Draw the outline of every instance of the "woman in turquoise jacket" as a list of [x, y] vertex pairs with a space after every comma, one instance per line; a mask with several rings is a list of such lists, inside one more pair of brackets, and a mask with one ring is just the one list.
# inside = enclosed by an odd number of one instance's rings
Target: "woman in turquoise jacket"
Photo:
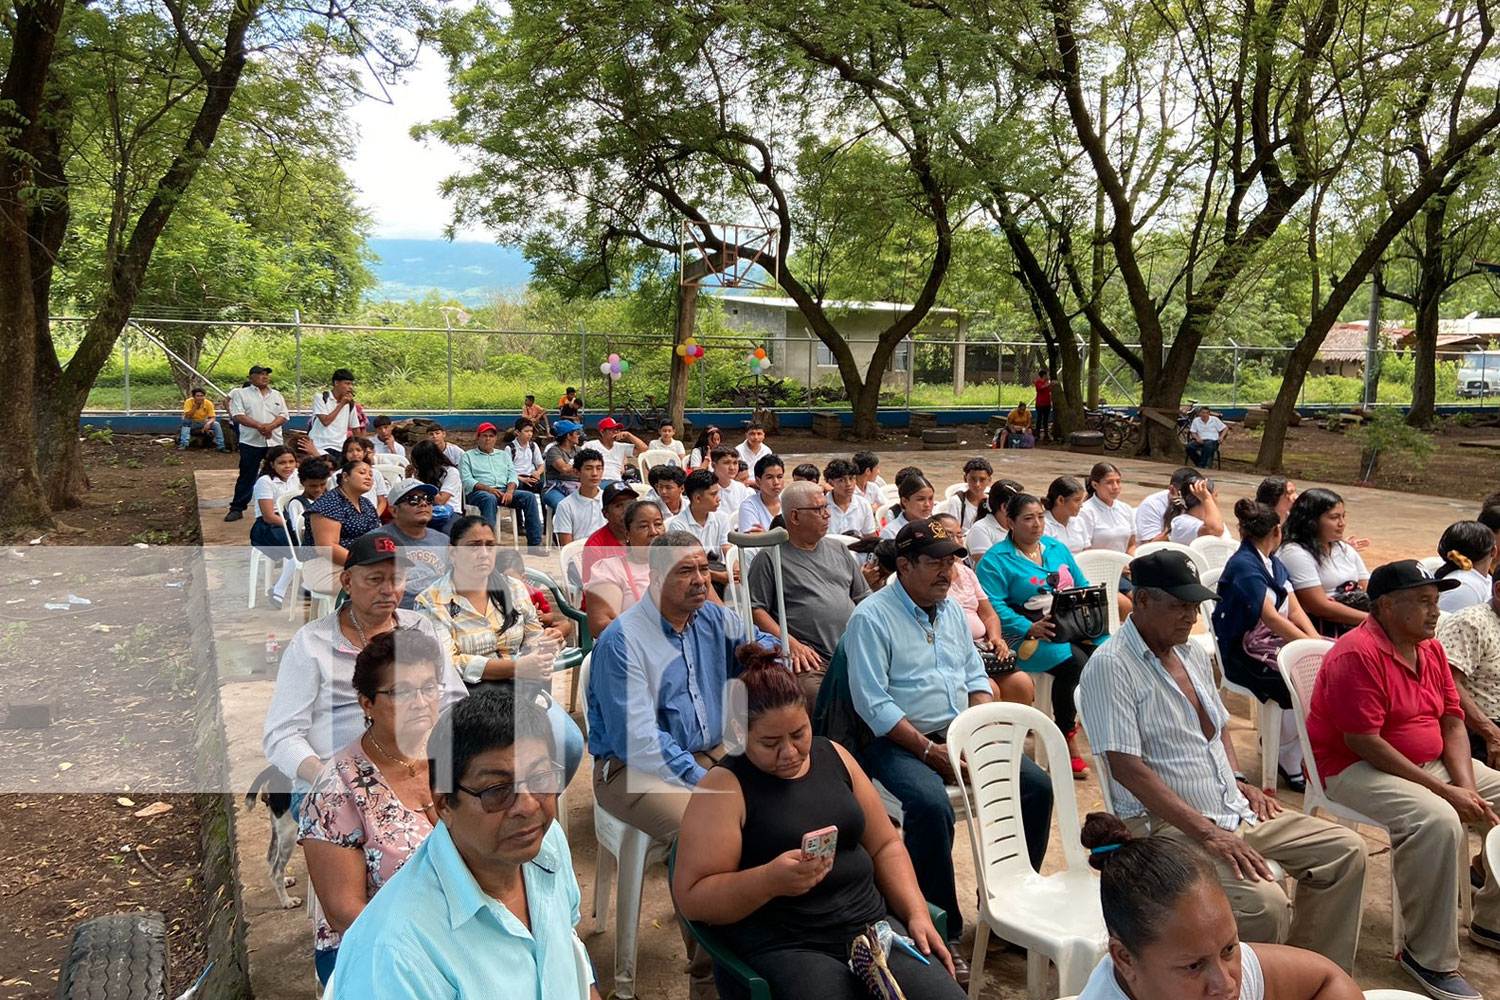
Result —
[[1040, 499], [1021, 493], [1008, 500], [1007, 514], [1012, 524], [1008, 538], [990, 547], [976, 569], [978, 579], [999, 617], [1006, 641], [1016, 653], [1018, 666], [1029, 673], [1047, 672], [1052, 675], [1052, 717], [1067, 738], [1073, 773], [1079, 780], [1087, 776], [1087, 768], [1076, 745], [1077, 717], [1074, 695], [1084, 665], [1093, 651], [1094, 644], [1052, 642], [1053, 620], [1042, 612], [1049, 611], [1052, 595], [1057, 590], [1090, 585], [1065, 543], [1045, 535], [1045, 510]]

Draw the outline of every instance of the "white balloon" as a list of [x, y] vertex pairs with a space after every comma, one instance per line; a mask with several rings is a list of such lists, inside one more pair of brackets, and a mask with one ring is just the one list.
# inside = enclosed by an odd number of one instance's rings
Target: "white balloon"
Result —
[[600, 363], [599, 369], [602, 374], [611, 374], [611, 367], [608, 362]]

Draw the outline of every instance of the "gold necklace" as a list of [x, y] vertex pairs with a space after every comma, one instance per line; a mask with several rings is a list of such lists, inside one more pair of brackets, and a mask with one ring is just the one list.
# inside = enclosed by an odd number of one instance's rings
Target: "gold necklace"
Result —
[[416, 765], [404, 759], [395, 756], [385, 749], [374, 736], [372, 731], [366, 731], [366, 735], [375, 749], [389, 760], [406, 768], [409, 777], [416, 777]]

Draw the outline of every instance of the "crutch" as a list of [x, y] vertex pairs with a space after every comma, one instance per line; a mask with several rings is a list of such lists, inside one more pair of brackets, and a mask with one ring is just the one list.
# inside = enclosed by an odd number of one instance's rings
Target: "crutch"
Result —
[[746, 642], [754, 641], [756, 631], [753, 621], [752, 604], [747, 582], [748, 570], [747, 549], [769, 549], [772, 560], [778, 611], [778, 621], [782, 638], [782, 658], [787, 658], [789, 636], [786, 615], [780, 546], [789, 538], [785, 528], [776, 528], [754, 533], [732, 532], [728, 534], [728, 542], [740, 549], [740, 564], [741, 580], [736, 589], [736, 610], [744, 621]]

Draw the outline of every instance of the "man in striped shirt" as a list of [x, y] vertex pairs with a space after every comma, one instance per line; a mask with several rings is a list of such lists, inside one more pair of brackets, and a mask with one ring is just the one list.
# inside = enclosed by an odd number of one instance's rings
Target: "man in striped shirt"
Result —
[[[1289, 811], [1244, 778], [1225, 728], [1228, 720], [1207, 655], [1187, 641], [1202, 602], [1218, 596], [1200, 583], [1196, 568], [1183, 554], [1163, 551], [1134, 559], [1130, 568], [1136, 602], [1131, 616], [1093, 655], [1083, 672], [1078, 694], [1080, 714], [1093, 751], [1102, 759], [1112, 809], [1136, 835], [1170, 836], [1208, 854], [1235, 912], [1242, 940], [1291, 944], [1322, 953], [1350, 972], [1353, 967], [1360, 919], [1366, 856], [1365, 842], [1357, 833], [1333, 823]], [[1273, 876], [1268, 858], [1298, 882], [1295, 908]]]

